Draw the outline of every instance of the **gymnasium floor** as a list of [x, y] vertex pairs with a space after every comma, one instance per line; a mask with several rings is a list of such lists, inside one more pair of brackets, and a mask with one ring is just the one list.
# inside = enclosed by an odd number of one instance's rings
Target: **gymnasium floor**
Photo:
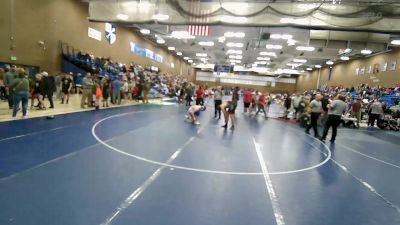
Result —
[[261, 224], [296, 225], [370, 225], [374, 224], [385, 225], [400, 224], [400, 135], [373, 129], [356, 130], [340, 129], [336, 144], [323, 143], [306, 134], [297, 124], [241, 114], [241, 108], [237, 112], [238, 123], [235, 130], [221, 129], [222, 122], [214, 119], [212, 105], [202, 114], [200, 127], [184, 121], [185, 106], [146, 106], [140, 105], [118, 108], [61, 115], [52, 120], [41, 118], [0, 123], [0, 224], [33, 224], [82, 225], [100, 224], [171, 225], [257, 225]]

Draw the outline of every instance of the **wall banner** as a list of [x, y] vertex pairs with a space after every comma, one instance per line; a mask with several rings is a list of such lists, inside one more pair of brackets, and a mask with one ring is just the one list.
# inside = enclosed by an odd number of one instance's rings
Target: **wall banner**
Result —
[[162, 63], [163, 63], [163, 58], [161, 55], [157, 54], [150, 50], [145, 48], [142, 46], [136, 43], [132, 42], [130, 42], [130, 51], [135, 54], [144, 57], [149, 58], [157, 62]]
[[89, 37], [99, 41], [101, 41], [102, 34], [101, 31], [99, 31], [90, 27], [88, 27], [88, 35]]
[[106, 39], [109, 43], [110, 44], [114, 44], [116, 40], [116, 27], [112, 24], [109, 23], [105, 23], [105, 35]]

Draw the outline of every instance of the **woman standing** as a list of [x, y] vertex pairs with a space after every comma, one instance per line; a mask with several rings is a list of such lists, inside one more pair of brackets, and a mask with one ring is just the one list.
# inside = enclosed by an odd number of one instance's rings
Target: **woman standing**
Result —
[[14, 91], [14, 100], [12, 117], [15, 118], [18, 111], [19, 105], [21, 101], [22, 103], [22, 110], [23, 116], [21, 117], [25, 118], [27, 113], [27, 109], [29, 96], [29, 82], [27, 78], [26, 79], [25, 71], [22, 69], [17, 69], [16, 72], [17, 78], [13, 80], [12, 84], [11, 82], [11, 87]]

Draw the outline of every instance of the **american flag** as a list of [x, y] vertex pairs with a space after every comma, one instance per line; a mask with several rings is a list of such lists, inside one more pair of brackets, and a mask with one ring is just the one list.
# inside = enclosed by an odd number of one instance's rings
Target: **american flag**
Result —
[[[195, 36], [208, 36], [210, 33], [210, 27], [208, 26], [193, 25], [189, 25], [188, 27], [188, 31], [190, 35]], [[208, 11], [210, 10], [201, 10], [200, 0], [191, 0], [190, 5], [190, 12], [197, 15], [204, 15], [210, 12]], [[208, 22], [208, 18], [206, 16], [202, 16], [200, 17], [192, 17], [188, 20], [191, 22], [201, 23], [202, 22]]]

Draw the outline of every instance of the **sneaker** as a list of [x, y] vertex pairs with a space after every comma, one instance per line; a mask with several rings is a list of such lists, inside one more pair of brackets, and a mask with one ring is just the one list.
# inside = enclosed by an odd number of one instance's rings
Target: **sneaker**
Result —
[[233, 125], [229, 128], [232, 130], [234, 130], [234, 125]]
[[331, 139], [330, 142], [333, 143], [336, 141], [333, 139]]
[[309, 135], [310, 135], [310, 132], [306, 130], [305, 133]]
[[227, 128], [227, 124], [226, 124], [220, 127]]
[[318, 140], [325, 142], [326, 139], [323, 137], [322, 137]]

